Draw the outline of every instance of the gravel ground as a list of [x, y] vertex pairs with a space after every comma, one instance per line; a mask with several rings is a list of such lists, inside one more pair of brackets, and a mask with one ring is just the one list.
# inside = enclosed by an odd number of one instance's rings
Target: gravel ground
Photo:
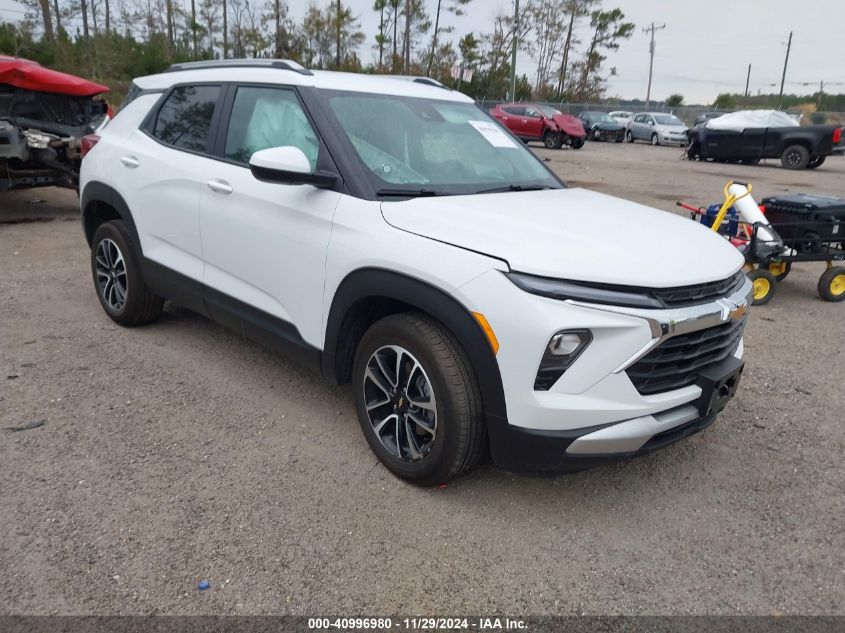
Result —
[[[0, 490], [0, 614], [397, 614], [507, 613], [524, 615], [589, 613], [778, 614], [845, 614], [845, 494], [843, 398], [845, 305], [821, 302], [814, 291], [821, 265], [797, 266], [770, 305], [752, 310], [746, 338], [747, 368], [741, 393], [710, 429], [686, 441], [634, 462], [556, 478], [524, 477], [486, 467], [441, 489], [421, 490], [400, 482], [377, 464], [358, 428], [348, 388], [330, 388], [317, 376], [179, 307], [169, 306], [160, 324], [132, 330], [119, 328], [105, 316], [94, 297], [85, 246], [70, 191], [40, 190], [0, 195]], [[538, 150], [568, 182], [671, 210], [675, 199], [716, 202], [726, 179], [751, 180], [759, 194], [806, 190], [844, 195], [845, 159], [832, 159], [816, 172], [679, 162], [677, 149], [590, 143], [579, 152]], [[213, 589], [199, 594], [195, 584], [205, 577]], [[54, 221], [10, 224], [15, 218]], [[27, 430], [9, 430], [33, 422], [44, 424]]]

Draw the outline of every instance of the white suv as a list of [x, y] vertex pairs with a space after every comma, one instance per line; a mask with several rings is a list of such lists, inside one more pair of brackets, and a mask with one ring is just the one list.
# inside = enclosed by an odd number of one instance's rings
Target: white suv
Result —
[[734, 394], [742, 367], [744, 314], [751, 285], [742, 271], [743, 259], [724, 239], [688, 219], [563, 184], [539, 159], [465, 96], [431, 80], [309, 71], [290, 61], [224, 61], [178, 65], [163, 74], [136, 79], [122, 111], [97, 138], [87, 138], [81, 175], [81, 208], [96, 290], [105, 312], [120, 325], [133, 326], [156, 320], [166, 299], [176, 301], [272, 347], [293, 352], [334, 382], [351, 382], [363, 433], [376, 455], [394, 474], [423, 485], [439, 484], [468, 471], [489, 453], [500, 466], [521, 471], [575, 470], [608, 460], [642, 454], [705, 428]]

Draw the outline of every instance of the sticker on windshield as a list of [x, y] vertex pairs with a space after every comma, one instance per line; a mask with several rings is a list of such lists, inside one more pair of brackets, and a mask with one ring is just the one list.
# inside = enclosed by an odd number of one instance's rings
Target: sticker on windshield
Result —
[[517, 146], [510, 137], [509, 137], [495, 124], [491, 122], [475, 120], [471, 120], [467, 122], [475, 129], [494, 147], [511, 148], [516, 148]]

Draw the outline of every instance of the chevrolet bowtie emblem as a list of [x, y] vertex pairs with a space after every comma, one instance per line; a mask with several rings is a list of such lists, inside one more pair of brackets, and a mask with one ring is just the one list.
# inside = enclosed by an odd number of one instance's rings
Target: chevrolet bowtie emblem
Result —
[[747, 308], [746, 304], [740, 304], [735, 309], [731, 310], [728, 314], [731, 320], [736, 321], [742, 318], [746, 314]]

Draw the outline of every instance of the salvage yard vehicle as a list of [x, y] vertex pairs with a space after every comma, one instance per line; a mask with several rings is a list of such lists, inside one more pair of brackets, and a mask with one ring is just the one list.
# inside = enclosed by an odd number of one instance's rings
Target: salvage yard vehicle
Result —
[[603, 112], [586, 111], [578, 114], [577, 116], [582, 122], [587, 132], [587, 140], [594, 141], [611, 141], [620, 142], [624, 141], [625, 126], [619, 123], [608, 114]]
[[634, 112], [624, 111], [613, 111], [609, 113], [610, 118], [611, 117], [620, 124], [624, 126], [628, 125], [634, 116]]
[[34, 62], [18, 58], [0, 56], [0, 190], [44, 186], [77, 187], [83, 137], [102, 127], [109, 119], [108, 104], [96, 97], [108, 91], [107, 87], [70, 75], [45, 68]]
[[488, 452], [501, 467], [525, 471], [576, 470], [658, 449], [708, 427], [735, 394], [743, 367], [743, 330], [751, 283], [742, 272], [743, 258], [718, 234], [678, 216], [578, 188], [569, 188], [538, 158], [467, 96], [427, 81], [309, 70], [285, 60], [229, 60], [178, 64], [165, 73], [136, 79], [129, 102], [99, 136], [91, 139], [81, 170], [81, 211], [96, 294], [107, 316], [125, 327], [154, 322], [167, 299], [176, 301], [272, 348], [292, 353], [336, 384], [350, 381], [361, 429], [372, 450], [390, 472], [421, 485], [436, 485], [471, 470]]
[[558, 149], [564, 145], [569, 146], [574, 149], [580, 149], [584, 144], [586, 133], [580, 120], [571, 115], [565, 114], [554, 108], [549, 106], [521, 103], [506, 103], [495, 106], [489, 113], [515, 135], [525, 142], [534, 141], [542, 141], [548, 149]]
[[719, 162], [737, 162], [747, 164], [757, 164], [763, 158], [779, 158], [784, 169], [813, 169], [821, 166], [829, 155], [845, 152], [844, 128], [836, 125], [819, 125], [799, 126], [796, 121], [784, 113], [775, 111], [740, 111], [712, 119], [688, 132], [686, 156], [689, 160], [711, 160]]
[[673, 114], [657, 113], [642, 113], [635, 115], [629, 124], [625, 133], [627, 142], [632, 143], [636, 140], [647, 140], [653, 145], [669, 144], [686, 145], [687, 141], [687, 126]]

